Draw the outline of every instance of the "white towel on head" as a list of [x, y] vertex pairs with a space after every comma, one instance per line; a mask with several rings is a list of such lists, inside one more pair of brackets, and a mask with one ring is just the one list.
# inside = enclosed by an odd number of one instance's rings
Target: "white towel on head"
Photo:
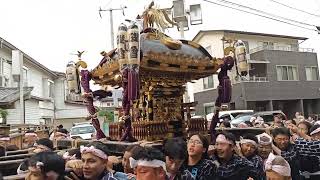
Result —
[[[265, 169], [267, 170], [271, 170], [281, 175], [286, 177], [290, 177], [291, 175], [291, 169], [289, 163], [280, 156], [276, 156], [272, 153], [270, 153], [267, 160], [266, 159], [265, 165]], [[281, 158], [285, 161], [285, 165], [274, 165], [273, 162], [276, 158]]]

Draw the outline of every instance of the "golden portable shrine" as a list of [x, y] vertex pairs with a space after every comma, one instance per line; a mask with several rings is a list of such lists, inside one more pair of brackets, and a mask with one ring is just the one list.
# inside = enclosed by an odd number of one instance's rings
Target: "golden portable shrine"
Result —
[[[110, 51], [100, 53], [104, 57], [99, 64], [90, 72], [84, 69], [79, 72], [73, 72], [81, 75], [81, 85], [84, 91], [83, 96], [88, 104], [89, 118], [97, 130], [97, 139], [105, 137], [97, 120], [96, 110], [93, 105], [93, 98], [97, 96], [101, 98], [111, 94], [104, 90], [100, 90], [92, 92], [89, 86], [89, 81], [92, 80], [97, 84], [103, 87], [112, 86], [115, 88], [123, 88], [122, 108], [119, 113], [121, 117], [119, 122], [109, 124], [109, 135], [111, 139], [124, 141], [147, 140], [157, 140], [175, 136], [184, 136], [188, 133], [207, 133], [208, 129], [206, 120], [203, 118], [191, 118], [191, 112], [196, 104], [196, 102], [190, 103], [183, 103], [183, 96], [186, 91], [186, 83], [215, 74], [219, 68], [220, 70], [218, 77], [219, 81], [219, 95], [215, 106], [220, 107], [222, 103], [228, 103], [231, 98], [231, 84], [226, 72], [234, 66], [233, 53], [237, 54], [234, 48], [227, 49], [232, 51], [231, 55], [220, 59], [214, 58], [201, 46], [194, 42], [186, 40], [174, 40], [162, 32], [166, 28], [170, 25], [177, 25], [168, 16], [164, 10], [154, 8], [152, 3], [135, 22], [131, 21], [129, 25], [121, 24], [118, 29], [117, 40], [117, 48]], [[86, 68], [86, 64], [81, 59], [81, 55], [79, 51], [79, 61], [72, 66]], [[141, 21], [144, 23], [139, 27]]]
[[[183, 96], [185, 92], [185, 84], [190, 81], [205, 77], [216, 72], [218, 68], [218, 64], [217, 60], [213, 59], [207, 51], [199, 45], [190, 41], [182, 41], [178, 42], [180, 47], [174, 49], [161, 40], [158, 36], [164, 36], [170, 40], [169, 38], [160, 32], [150, 29], [139, 34], [140, 44], [140, 57], [137, 66], [139, 67], [138, 72], [138, 78], [134, 79], [133, 75], [126, 75], [131, 72], [121, 72], [123, 68], [128, 68], [129, 71], [136, 71], [129, 69], [131, 67], [120, 67], [125, 66], [117, 50], [114, 50], [108, 53], [103, 53], [104, 57], [102, 61], [92, 72], [92, 78], [98, 85], [110, 85], [124, 88], [124, 92], [133, 91], [137, 88], [137, 98], [124, 95], [123, 110], [123, 116], [129, 115], [132, 121], [133, 133], [134, 138], [139, 140], [146, 139], [152, 140], [165, 138], [167, 136], [180, 136], [184, 134], [186, 129], [185, 124], [186, 120], [191, 121], [190, 111], [195, 103], [183, 104]], [[110, 137], [113, 139], [121, 139], [121, 123], [115, 123], [110, 125]], [[201, 131], [205, 131], [207, 129], [205, 121], [198, 118], [198, 125], [192, 125], [195, 123], [190, 123], [194, 129], [196, 128]], [[126, 114], [126, 98], [131, 98], [129, 103], [130, 111]], [[131, 83], [138, 87], [126, 87]], [[120, 30], [125, 29], [125, 25], [121, 25]], [[130, 52], [128, 52], [128, 59], [130, 59]], [[122, 44], [118, 44], [119, 50]], [[129, 82], [135, 80], [139, 82]], [[136, 53], [135, 57], [139, 57]], [[124, 74], [128, 77], [123, 77]]]

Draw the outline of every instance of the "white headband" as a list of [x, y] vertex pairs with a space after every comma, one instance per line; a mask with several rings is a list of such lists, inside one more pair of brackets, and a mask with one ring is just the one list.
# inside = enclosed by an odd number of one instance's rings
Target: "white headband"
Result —
[[1, 139], [0, 137], [0, 141], [10, 141], [10, 137], [2, 137]]
[[312, 135], [316, 134], [320, 132], [320, 127], [316, 129], [309, 134]]
[[166, 164], [165, 162], [160, 160], [156, 160], [156, 159], [151, 161], [145, 160], [136, 160], [131, 157], [129, 159], [131, 168], [136, 168], [138, 166], [155, 167], [154, 168], [162, 167], [165, 172], [166, 170]]
[[233, 142], [227, 139], [226, 138], [223, 134], [219, 134], [216, 139], [216, 142], [220, 143], [224, 143], [233, 145]]
[[[258, 139], [259, 144], [266, 145], [268, 145], [272, 143], [272, 137], [270, 136], [266, 133], [261, 133], [263, 134], [260, 134], [256, 136]], [[269, 139], [269, 141], [263, 141], [260, 139], [264, 137]]]
[[102, 158], [103, 159], [108, 159], [108, 157], [105, 152], [101, 151], [103, 150], [98, 149], [93, 146], [88, 147], [80, 146], [80, 150], [81, 154], [87, 153], [91, 153], [98, 157]]
[[274, 171], [283, 176], [290, 177], [291, 175], [291, 170], [290, 166], [286, 160], [285, 162], [285, 166], [281, 165], [272, 165], [273, 160], [277, 157], [272, 153], [270, 153], [267, 160], [266, 160], [265, 164], [265, 168], [266, 170], [270, 170]]
[[67, 134], [60, 132], [55, 132], [55, 134], [53, 135], [57, 136], [55, 135], [60, 135], [65, 137], [69, 136]]
[[62, 159], [69, 160], [75, 160], [76, 158], [76, 154], [75, 154], [71, 156], [70, 157], [69, 152], [65, 152], [62, 157], [64, 158]]
[[26, 138], [28, 136], [32, 136], [37, 137], [39, 136], [35, 133], [25, 133]]
[[257, 143], [253, 140], [249, 139], [243, 139], [241, 136], [240, 138], [240, 144], [243, 144], [248, 143], [252, 144], [256, 147], [257, 147]]

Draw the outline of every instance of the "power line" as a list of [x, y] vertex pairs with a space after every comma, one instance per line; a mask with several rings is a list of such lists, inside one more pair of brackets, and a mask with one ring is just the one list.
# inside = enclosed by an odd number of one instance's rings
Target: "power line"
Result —
[[229, 4], [243, 8], [244, 8], [264, 14], [270, 16], [277, 18], [283, 19], [284, 20], [289, 21], [300, 24], [308, 26], [316, 27], [316, 25], [310, 24], [287, 18], [280, 16], [270, 13], [260, 10], [247, 6], [240, 4], [232, 2], [225, 0], [216, 0], [223, 3]]
[[299, 27], [304, 29], [318, 32], [317, 30], [309, 28], [295, 24], [285, 21], [281, 20], [271, 17], [256, 13], [248, 11], [241, 9], [240, 9], [226, 5], [215, 2], [208, 0], [203, 0], [203, 1], [213, 4], [225, 7], [236, 10], [250, 14], [262, 17], [276, 21], [280, 22], [294, 26]]
[[281, 5], [294, 10], [305, 13], [306, 14], [308, 14], [316, 17], [320, 17], [320, 15], [319, 15], [305, 11], [291, 6], [285, 4], [277, 1], [275, 0], [268, 0], [273, 2]]

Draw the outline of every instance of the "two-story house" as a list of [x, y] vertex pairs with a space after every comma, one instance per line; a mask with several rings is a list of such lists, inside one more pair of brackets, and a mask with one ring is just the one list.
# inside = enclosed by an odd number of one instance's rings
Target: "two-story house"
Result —
[[[282, 110], [291, 118], [296, 111], [302, 112], [306, 115], [320, 112], [320, 86], [317, 56], [313, 49], [307, 48], [300, 48], [299, 44], [308, 38], [282, 35], [248, 32], [228, 30], [209, 30], [207, 31], [200, 31], [192, 40], [204, 46], [213, 57], [223, 57], [224, 53], [224, 48], [230, 45], [224, 40], [242, 40], [245, 44], [247, 50], [248, 68], [248, 76], [243, 79], [236, 78], [235, 67], [229, 74], [231, 78], [233, 86], [232, 93], [232, 101], [230, 104], [230, 109], [252, 109], [257, 111], [272, 110]], [[196, 109], [196, 114], [200, 115], [204, 115], [212, 112], [217, 93], [218, 80], [216, 74], [196, 81], [190, 85], [193, 92], [193, 96], [191, 100], [198, 101], [198, 105]]]
[[87, 115], [87, 111], [85, 105], [77, 102], [68, 101], [66, 93], [66, 81], [64, 73], [58, 73], [49, 69], [35, 60], [25, 53], [23, 53], [23, 70], [24, 92], [24, 115], [25, 119], [21, 121], [20, 110], [20, 103], [18, 83], [13, 80], [12, 73], [12, 50], [19, 50], [15, 46], [0, 37], [0, 107], [8, 110], [7, 124], [22, 124], [20, 123], [29, 124], [63, 124], [68, 121], [74, 122], [79, 121], [83, 121]]

